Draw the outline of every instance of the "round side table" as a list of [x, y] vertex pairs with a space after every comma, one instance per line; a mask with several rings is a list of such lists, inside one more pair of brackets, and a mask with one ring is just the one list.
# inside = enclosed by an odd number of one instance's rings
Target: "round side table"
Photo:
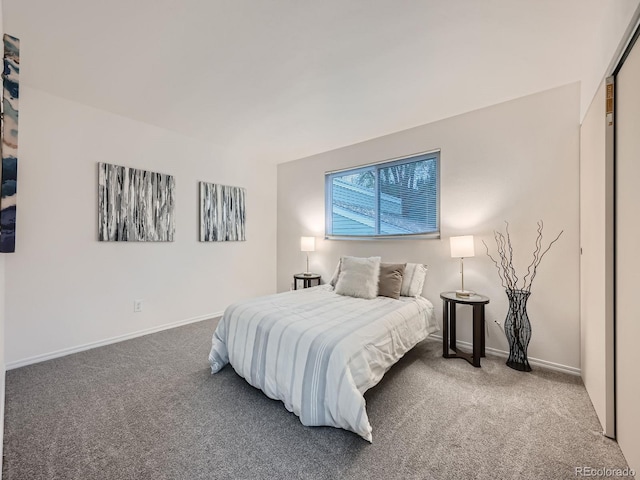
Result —
[[[473, 294], [468, 297], [458, 297], [455, 291], [443, 292], [439, 295], [443, 301], [443, 357], [448, 358], [463, 358], [475, 367], [480, 367], [480, 358], [485, 356], [485, 315], [484, 306], [490, 302], [489, 298], [483, 295]], [[472, 349], [471, 353], [465, 352], [458, 349], [456, 343], [456, 311], [457, 305], [468, 305], [473, 307], [473, 326]], [[449, 353], [452, 349], [455, 353]]]
[[[308, 288], [308, 287], [320, 285], [321, 275], [312, 273], [299, 273], [294, 275], [294, 290], [298, 290], [298, 281], [302, 281], [303, 285], [302, 288]], [[312, 282], [317, 282], [316, 285], [312, 285]]]

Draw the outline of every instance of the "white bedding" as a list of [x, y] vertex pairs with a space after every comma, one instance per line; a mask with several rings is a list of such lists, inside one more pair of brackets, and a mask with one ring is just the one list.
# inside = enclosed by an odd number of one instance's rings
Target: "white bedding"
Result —
[[372, 442], [372, 431], [365, 407], [364, 393], [379, 382], [385, 372], [416, 344], [438, 329], [431, 302], [421, 297], [402, 297], [398, 300], [383, 297], [367, 300], [335, 294], [329, 285], [262, 297], [237, 303], [228, 307], [214, 332], [209, 360], [214, 374], [229, 362], [238, 374], [271, 398], [283, 401], [287, 409], [296, 414], [305, 426], [328, 425], [352, 431]]

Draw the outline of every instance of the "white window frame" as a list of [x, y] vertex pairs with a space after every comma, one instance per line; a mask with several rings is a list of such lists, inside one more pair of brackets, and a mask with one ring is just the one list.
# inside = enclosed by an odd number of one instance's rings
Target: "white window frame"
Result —
[[[325, 172], [325, 239], [332, 240], [372, 240], [405, 239], [440, 239], [440, 149], [437, 150], [427, 151], [355, 167]], [[333, 235], [332, 230], [332, 179], [339, 174], [357, 174], [368, 170], [385, 168], [401, 164], [417, 162], [424, 160], [436, 160], [436, 166], [436, 227], [434, 231], [413, 234], [373, 235]], [[374, 188], [375, 196], [375, 204], [379, 205], [378, 175], [375, 175], [376, 183]], [[379, 231], [380, 216], [378, 212], [375, 221], [375, 231]]]

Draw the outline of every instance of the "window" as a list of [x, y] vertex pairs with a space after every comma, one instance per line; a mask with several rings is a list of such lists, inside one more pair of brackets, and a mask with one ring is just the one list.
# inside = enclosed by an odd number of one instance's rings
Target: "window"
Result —
[[326, 238], [340, 238], [418, 236], [422, 238], [439, 236], [439, 151], [437, 151], [352, 169], [325, 173], [326, 224]]

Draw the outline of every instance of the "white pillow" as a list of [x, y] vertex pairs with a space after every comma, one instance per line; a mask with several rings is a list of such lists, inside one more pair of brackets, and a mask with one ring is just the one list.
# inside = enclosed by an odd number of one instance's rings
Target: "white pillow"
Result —
[[401, 296], [415, 297], [421, 294], [424, 286], [427, 270], [425, 265], [413, 263], [407, 263], [406, 266], [400, 293]]
[[333, 274], [329, 283], [331, 286], [335, 288], [338, 278], [340, 273], [341, 259], [340, 259], [337, 264]]
[[335, 290], [337, 294], [367, 299], [373, 299], [377, 297], [378, 289], [378, 283], [381, 257], [362, 258], [345, 256], [341, 258], [340, 271]]

